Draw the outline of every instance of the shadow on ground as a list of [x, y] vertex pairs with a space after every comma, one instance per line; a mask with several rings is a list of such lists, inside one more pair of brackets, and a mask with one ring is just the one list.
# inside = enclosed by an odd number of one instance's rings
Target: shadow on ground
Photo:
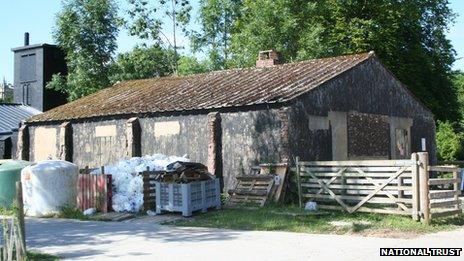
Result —
[[30, 219], [26, 221], [27, 242], [31, 247], [52, 246], [66, 246], [85, 243], [88, 244], [111, 244], [114, 240], [106, 240], [105, 236], [110, 235], [118, 240], [122, 240], [127, 237], [131, 237], [136, 236], [145, 238], [146, 240], [155, 239], [166, 242], [196, 242], [207, 241], [230, 240], [236, 237], [237, 232], [229, 231], [222, 231], [198, 228], [183, 228], [162, 226], [145, 221], [141, 222], [110, 222], [82, 221], [59, 219]]

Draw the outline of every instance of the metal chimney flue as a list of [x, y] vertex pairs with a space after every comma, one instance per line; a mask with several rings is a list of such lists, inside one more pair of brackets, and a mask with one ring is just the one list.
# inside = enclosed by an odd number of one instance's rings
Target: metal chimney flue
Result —
[[27, 46], [29, 45], [29, 33], [27, 32], [25, 32], [24, 37], [24, 45]]

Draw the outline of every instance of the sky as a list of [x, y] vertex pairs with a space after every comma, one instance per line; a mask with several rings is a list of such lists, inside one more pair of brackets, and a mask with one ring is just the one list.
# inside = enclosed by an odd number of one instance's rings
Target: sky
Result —
[[[0, 77], [5, 79], [9, 82], [13, 82], [13, 55], [11, 48], [23, 45], [24, 32], [30, 32], [30, 44], [45, 43], [54, 43], [52, 35], [56, 13], [60, 10], [60, 1], [56, 0], [0, 0], [0, 9], [2, 14], [0, 17]], [[458, 14], [455, 23], [450, 29], [447, 35], [451, 41], [457, 53], [457, 60], [453, 66], [455, 70], [464, 70], [464, 0], [450, 0], [450, 5], [454, 12]], [[137, 39], [128, 36], [126, 31], [121, 31], [117, 39], [118, 47], [117, 52], [122, 52], [130, 50], [138, 43]], [[188, 41], [184, 36], [180, 40], [181, 45], [188, 47]], [[120, 3], [120, 8], [123, 9], [124, 5]], [[119, 0], [123, 4], [125, 0]], [[196, 6], [194, 6], [194, 11], [196, 10]]]

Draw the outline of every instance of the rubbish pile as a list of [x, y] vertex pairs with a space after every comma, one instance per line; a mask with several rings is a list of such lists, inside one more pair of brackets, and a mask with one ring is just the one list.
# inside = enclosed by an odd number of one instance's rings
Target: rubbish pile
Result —
[[[143, 178], [137, 174], [146, 170], [153, 171], [165, 171], [170, 163], [183, 162], [189, 162], [190, 160], [185, 157], [172, 156], [168, 156], [160, 154], [155, 154], [142, 157], [134, 157], [130, 159], [119, 161], [116, 165], [105, 166], [105, 172], [112, 175], [113, 190], [112, 205], [114, 211], [119, 212], [138, 212], [141, 208], [143, 204]], [[101, 174], [101, 169], [95, 169], [89, 174]]]
[[187, 183], [197, 181], [201, 181], [214, 179], [214, 176], [208, 172], [208, 170], [206, 166], [200, 163], [190, 162], [177, 161], [170, 164], [166, 167], [166, 171], [160, 171], [155, 178], [155, 181], [159, 182], [174, 183]]

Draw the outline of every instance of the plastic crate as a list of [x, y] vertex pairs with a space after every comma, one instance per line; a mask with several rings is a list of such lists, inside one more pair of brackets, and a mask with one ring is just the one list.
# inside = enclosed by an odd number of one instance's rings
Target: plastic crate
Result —
[[201, 210], [202, 212], [206, 212], [208, 208], [214, 207], [218, 210], [221, 206], [220, 195], [220, 186], [219, 179], [213, 179], [215, 180], [200, 181], [183, 184], [155, 182], [156, 188], [156, 213], [160, 215], [163, 211], [174, 212], [182, 212], [182, 215], [186, 217], [191, 216], [193, 211]]

